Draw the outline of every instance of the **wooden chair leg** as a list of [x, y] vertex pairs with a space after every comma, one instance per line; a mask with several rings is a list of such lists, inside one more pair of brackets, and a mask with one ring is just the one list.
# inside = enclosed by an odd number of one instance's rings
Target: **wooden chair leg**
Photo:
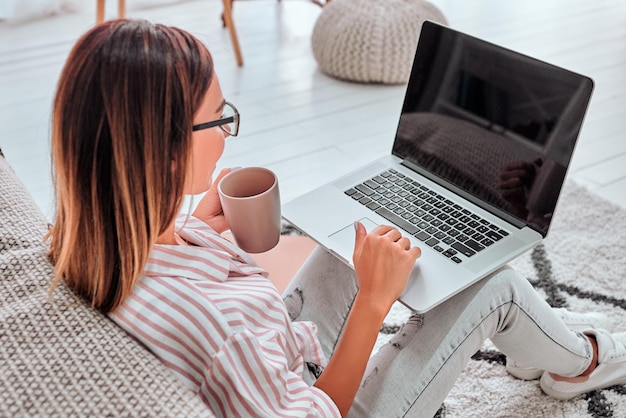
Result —
[[[97, 9], [96, 24], [102, 23], [104, 21], [105, 11], [105, 0], [97, 0]], [[118, 14], [119, 18], [125, 18], [126, 13], [125, 10], [125, 0], [118, 0]]]
[[100, 24], [104, 21], [105, 9], [105, 0], [97, 0], [97, 7], [96, 24]]
[[126, 17], [125, 6], [125, 0], [118, 0], [118, 14], [119, 18], [124, 18]]
[[225, 24], [229, 31], [238, 66], [243, 66], [243, 59], [236, 31], [232, 17], [232, 0], [223, 0], [224, 10], [223, 16]]

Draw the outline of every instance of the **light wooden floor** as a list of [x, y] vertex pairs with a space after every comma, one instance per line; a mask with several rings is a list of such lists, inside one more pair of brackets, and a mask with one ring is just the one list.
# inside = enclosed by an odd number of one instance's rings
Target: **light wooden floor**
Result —
[[[221, 26], [221, 0], [197, 0], [129, 12], [129, 17], [141, 17], [186, 28], [204, 40], [213, 52], [224, 95], [239, 107], [242, 114], [241, 136], [227, 144], [222, 166], [263, 165], [275, 170], [280, 177], [283, 202], [391, 150], [405, 86], [363, 85], [335, 80], [320, 73], [310, 50], [310, 36], [320, 8], [304, 0], [255, 0], [235, 2], [234, 13], [245, 61], [244, 68], [237, 68], [227, 33]], [[432, 0], [444, 13], [452, 27], [593, 77], [597, 85], [569, 175], [575, 181], [626, 208], [626, 3], [622, 0], [532, 0], [504, 2], [500, 0]], [[51, 100], [59, 72], [72, 44], [93, 23], [95, 12], [88, 10], [77, 14], [68, 14], [17, 25], [0, 23], [0, 147], [46, 214], [52, 215], [48, 135]]]

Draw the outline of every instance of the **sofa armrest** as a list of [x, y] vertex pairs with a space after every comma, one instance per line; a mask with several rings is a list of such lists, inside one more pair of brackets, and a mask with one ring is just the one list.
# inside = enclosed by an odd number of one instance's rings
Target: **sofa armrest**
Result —
[[4, 158], [0, 158], [0, 416], [133, 416], [212, 417], [212, 413], [199, 397], [188, 389], [177, 379], [142, 345], [133, 339], [104, 315], [93, 309], [61, 282], [50, 298], [48, 289], [55, 270], [46, 258], [47, 246], [43, 239], [48, 228], [46, 219], [36, 206]]

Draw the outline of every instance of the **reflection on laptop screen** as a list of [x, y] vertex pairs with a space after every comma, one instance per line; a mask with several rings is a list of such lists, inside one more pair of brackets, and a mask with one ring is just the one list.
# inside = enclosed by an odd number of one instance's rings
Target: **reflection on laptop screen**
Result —
[[525, 222], [540, 232], [546, 233], [570, 161], [593, 86], [592, 81], [588, 78], [463, 34], [431, 22], [424, 22], [393, 148], [393, 154], [401, 158], [418, 171], [436, 181], [444, 180], [453, 184], [459, 192], [480, 206], [504, 216], [510, 215]]

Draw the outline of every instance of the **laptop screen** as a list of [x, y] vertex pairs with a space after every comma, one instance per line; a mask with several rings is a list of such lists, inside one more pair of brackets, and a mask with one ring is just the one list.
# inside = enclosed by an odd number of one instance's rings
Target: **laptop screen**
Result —
[[393, 153], [415, 170], [437, 182], [442, 183], [482, 207], [506, 219], [517, 219], [545, 235], [551, 220], [593, 88], [591, 79], [489, 43], [431, 22], [424, 22], [393, 146]]

